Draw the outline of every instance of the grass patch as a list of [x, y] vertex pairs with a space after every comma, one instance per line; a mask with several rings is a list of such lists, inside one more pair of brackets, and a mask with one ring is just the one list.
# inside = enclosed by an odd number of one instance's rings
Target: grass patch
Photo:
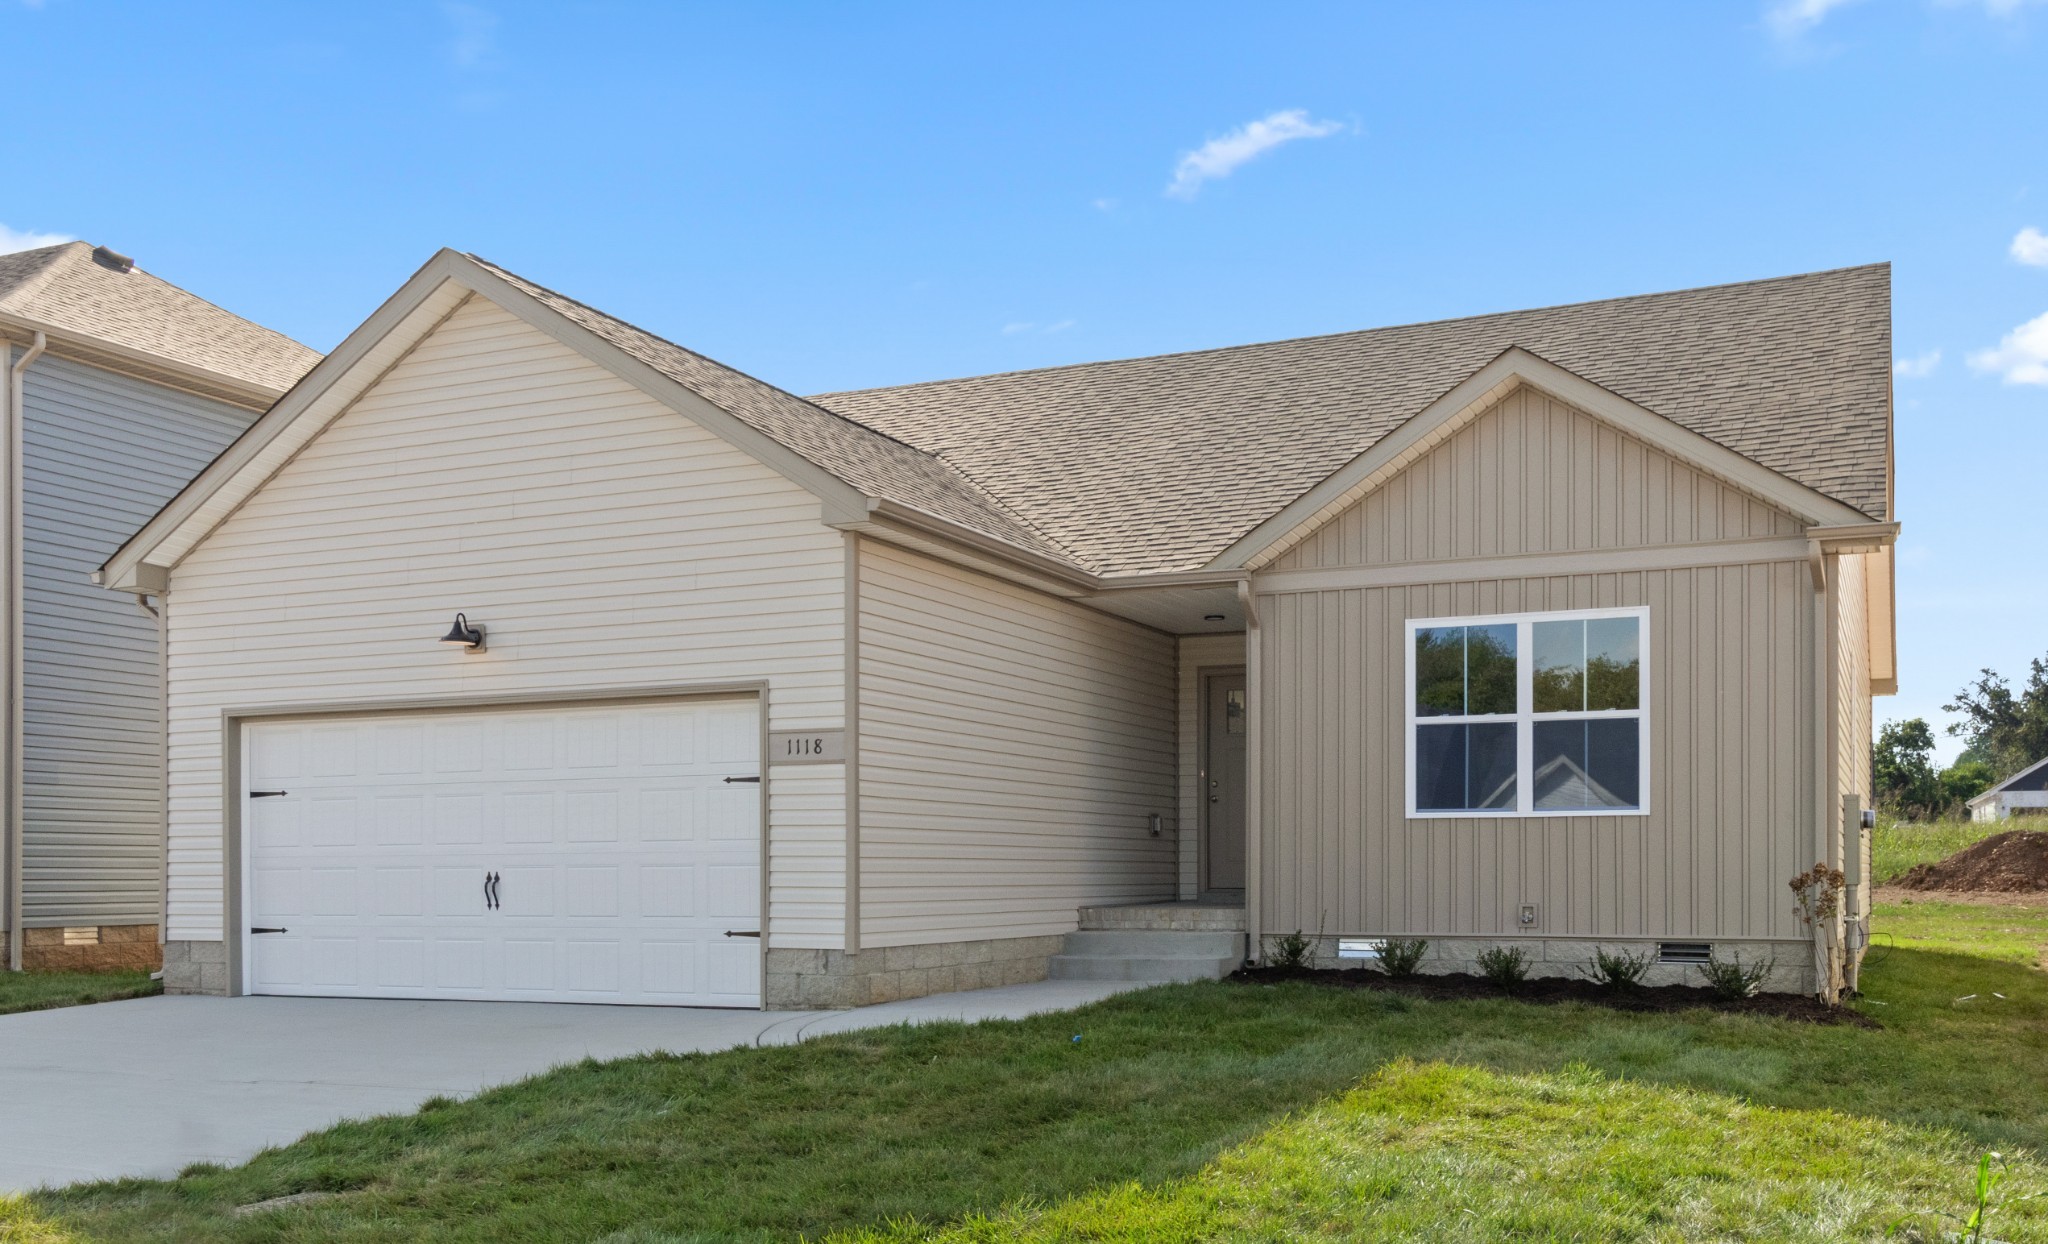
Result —
[[2012, 899], [2006, 903], [1945, 901], [1937, 895], [1924, 898], [1915, 896], [1879, 905], [1873, 913], [1873, 927], [1878, 933], [1872, 953], [1873, 961], [1888, 953], [1888, 946], [1972, 957], [2037, 967], [2048, 967], [2048, 896], [2000, 896]]
[[2011, 823], [1977, 823], [1955, 820], [1915, 823], [1881, 816], [1871, 838], [1871, 876], [1874, 884], [1886, 884], [1913, 866], [1940, 861], [1983, 839], [2014, 828]]
[[[1398, 1060], [1337, 1101], [1286, 1121], [1187, 1178], [1154, 1189], [1131, 1183], [1044, 1208], [1025, 1207], [931, 1231], [908, 1225], [836, 1236], [840, 1244], [1103, 1240], [1581, 1240], [1630, 1241], [1936, 1239], [1960, 1216], [1968, 1184], [1965, 1154], [1951, 1137], [1815, 1109], [1789, 1110], [1752, 1106], [1722, 1095], [1630, 1084], [1580, 1066], [1542, 1075], [1506, 1076], [1476, 1068]], [[2048, 1227], [2048, 1211], [2037, 1200], [1991, 1217], [2001, 1234]], [[2029, 1163], [2011, 1174], [2037, 1184], [2047, 1171]]]
[[118, 1000], [151, 995], [161, 992], [161, 985], [143, 971], [77, 972], [0, 972], [0, 1015]]
[[[1921, 929], [1865, 973], [1866, 1004], [1883, 1029], [1815, 1025], [1704, 1011], [1644, 1014], [1487, 998], [1442, 1002], [1300, 984], [1173, 986], [1127, 995], [1066, 1016], [837, 1035], [794, 1048], [587, 1063], [407, 1116], [344, 1124], [230, 1169], [198, 1168], [175, 1180], [82, 1185], [0, 1204], [0, 1237], [50, 1241], [600, 1241], [617, 1244], [955, 1232], [962, 1239], [1097, 1233], [1094, 1238], [1417, 1238], [1424, 1222], [1459, 1239], [1813, 1239], [1869, 1237], [1879, 1220], [1962, 1203], [1968, 1158], [1989, 1147], [2016, 1157], [2015, 1193], [2038, 1190], [2045, 1177], [2027, 1154], [2048, 1152], [2048, 976], [2005, 953], [1968, 954], [1970, 916], [1913, 908]], [[305, 1191], [337, 1191], [332, 1198], [238, 1219], [232, 1208]], [[2016, 1216], [2003, 1239], [2048, 1239], [2048, 1232]], [[1958, 998], [2003, 992], [1995, 1007]]]

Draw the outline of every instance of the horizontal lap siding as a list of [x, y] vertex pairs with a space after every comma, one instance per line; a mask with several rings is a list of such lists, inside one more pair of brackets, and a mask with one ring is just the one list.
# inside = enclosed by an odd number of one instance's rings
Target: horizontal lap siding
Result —
[[1166, 897], [1175, 889], [1175, 836], [1150, 837], [1148, 817], [1159, 812], [1170, 827], [1175, 810], [1175, 641], [1151, 630], [907, 551], [863, 540], [860, 555], [861, 941], [870, 946], [1044, 935], [1071, 930], [1079, 905]]
[[162, 737], [157, 629], [129, 597], [93, 585], [89, 575], [255, 417], [250, 411], [46, 354], [24, 377], [24, 918], [30, 926], [154, 923], [160, 902]]
[[[1600, 573], [1595, 559], [1584, 574], [1454, 581], [1442, 561], [1740, 541], [1800, 533], [1797, 521], [1541, 393], [1519, 389], [1277, 561], [1275, 568], [1336, 570], [1432, 561], [1431, 582], [1261, 594], [1261, 889], [1265, 930], [1514, 936], [1521, 904], [1540, 905], [1539, 935], [1684, 938], [1797, 936], [1783, 882], [1811, 862], [1816, 782], [1814, 628], [1820, 624], [1805, 562], [1775, 561]], [[1405, 805], [1405, 650], [1408, 619], [1618, 606], [1650, 608], [1651, 812], [1643, 817], [1407, 819]]]
[[[359, 400], [177, 568], [172, 585], [172, 938], [221, 937], [221, 714], [268, 705], [602, 691], [652, 686], [768, 681], [771, 729], [830, 729], [843, 723], [843, 538], [820, 525], [817, 500], [763, 465], [487, 301], [473, 298]], [[769, 938], [777, 946], [835, 948], [843, 939], [844, 783], [838, 765], [770, 771], [765, 791], [771, 824]], [[458, 608], [489, 628], [486, 654], [461, 654], [435, 643]]]
[[1271, 569], [1311, 569], [1725, 541], [1801, 534], [1795, 520], [1603, 423], [1525, 387], [1506, 397], [1373, 494], [1338, 515], [1272, 564]]

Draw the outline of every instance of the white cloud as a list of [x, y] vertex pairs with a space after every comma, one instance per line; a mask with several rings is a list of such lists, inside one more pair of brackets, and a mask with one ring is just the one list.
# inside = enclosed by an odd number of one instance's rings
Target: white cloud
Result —
[[1997, 348], [1974, 352], [1967, 361], [1973, 369], [2000, 374], [2005, 383], [2048, 386], [2048, 313], [2043, 313], [2006, 334]]
[[1041, 331], [1047, 334], [1063, 332], [1076, 326], [1078, 321], [1071, 319], [1064, 319], [1048, 325]]
[[1765, 21], [1775, 35], [1782, 39], [1794, 39], [1820, 25], [1832, 11], [1856, 0], [1777, 0], [1765, 10]]
[[1004, 324], [1001, 331], [1004, 335], [1015, 335], [1034, 331], [1037, 326], [1034, 322], [1012, 322]]
[[456, 0], [445, 0], [441, 9], [453, 31], [448, 53], [454, 65], [463, 69], [479, 68], [491, 59], [495, 51], [495, 40], [498, 17], [481, 6]]
[[1182, 157], [1165, 192], [1170, 197], [1192, 200], [1206, 181], [1226, 177], [1240, 166], [1266, 152], [1291, 141], [1325, 137], [1344, 131], [1345, 125], [1335, 121], [1311, 121], [1305, 109], [1291, 109], [1273, 113], [1209, 141]]
[[54, 245], [74, 240], [70, 235], [18, 230], [0, 224], [0, 254], [11, 253]]
[[1927, 377], [1935, 371], [1942, 358], [1942, 351], [1938, 348], [1910, 358], [1901, 357], [1894, 360], [1894, 373], [1895, 377], [1915, 379]]
[[2048, 236], [2030, 226], [2022, 228], [2012, 241], [2009, 252], [2012, 258], [2021, 264], [2048, 267]]
[[1091, 200], [1093, 207], [1102, 212], [1112, 212], [1118, 205], [1118, 199], [1104, 197]]

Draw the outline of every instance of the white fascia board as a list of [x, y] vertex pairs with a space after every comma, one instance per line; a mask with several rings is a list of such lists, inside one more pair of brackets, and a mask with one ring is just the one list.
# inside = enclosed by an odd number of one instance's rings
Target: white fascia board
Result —
[[1813, 526], [1845, 527], [1870, 525], [1868, 515], [1770, 469], [1520, 347], [1511, 347], [1226, 549], [1208, 565], [1213, 569], [1257, 568], [1268, 563], [1452, 435], [1515, 388], [1524, 385], [1550, 395]]
[[168, 572], [220, 522], [254, 493], [267, 479], [467, 297], [471, 291], [451, 278], [456, 252], [443, 249], [165, 505], [102, 566], [97, 578], [105, 587], [132, 592], [152, 590], [145, 582]]
[[164, 384], [254, 410], [262, 410], [275, 402], [284, 391], [186, 362], [173, 356], [156, 354], [119, 344], [80, 331], [9, 312], [0, 312], [0, 338], [31, 338], [35, 332], [43, 332], [56, 353], [94, 366], [129, 374], [151, 383]]

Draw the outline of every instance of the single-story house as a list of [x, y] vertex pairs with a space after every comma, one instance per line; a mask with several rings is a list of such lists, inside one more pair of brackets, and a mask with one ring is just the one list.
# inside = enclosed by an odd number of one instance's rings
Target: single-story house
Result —
[[0, 459], [18, 444], [21, 461], [0, 463], [0, 505], [10, 537], [0, 541], [0, 733], [16, 740], [0, 747], [0, 959], [9, 968], [156, 967], [163, 880], [163, 705], [158, 623], [136, 604], [93, 587], [89, 576], [116, 548], [309, 369], [318, 353], [171, 285], [108, 248], [73, 242], [0, 255]]
[[2048, 757], [2027, 767], [1968, 801], [1966, 805], [1972, 822], [1989, 823], [2022, 816], [2048, 816]]
[[1705, 953], [1775, 958], [1777, 988], [1809, 988], [1813, 945], [1785, 883], [1820, 858], [1849, 871], [1848, 919], [1861, 914], [1871, 697], [1894, 689], [1889, 269], [1884, 266], [1216, 350], [799, 398], [467, 254], [440, 252], [116, 553], [100, 578], [165, 610], [170, 646], [169, 989], [192, 991], [788, 1007], [851, 1004], [1048, 975], [1211, 975], [1301, 929], [1326, 961], [1389, 936], [1427, 937], [1438, 968], [1512, 942], [1549, 972], [1573, 971], [1599, 944], [1652, 950], [1671, 976]]

